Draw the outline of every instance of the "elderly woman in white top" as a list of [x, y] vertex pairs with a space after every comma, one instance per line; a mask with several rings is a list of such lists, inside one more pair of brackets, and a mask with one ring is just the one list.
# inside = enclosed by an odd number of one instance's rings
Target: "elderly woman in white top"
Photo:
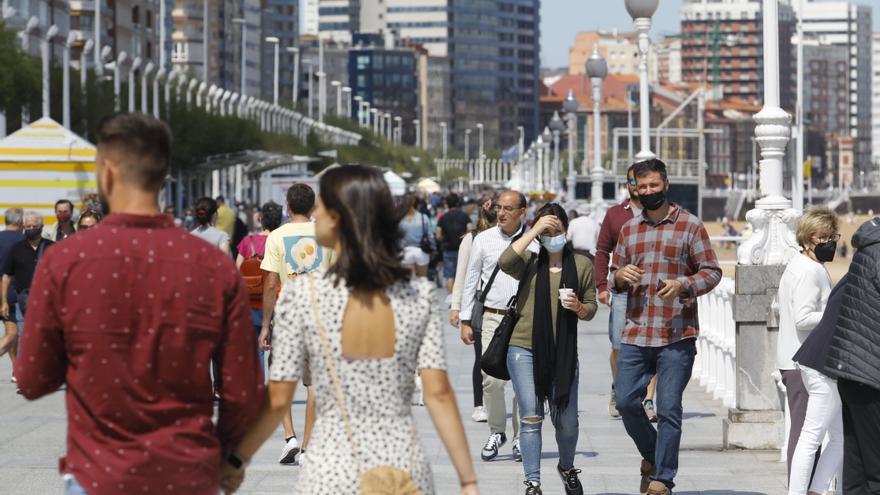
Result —
[[823, 264], [832, 260], [836, 249], [836, 242], [839, 238], [837, 214], [826, 208], [812, 208], [805, 213], [798, 224], [796, 236], [802, 251], [790, 260], [780, 280], [778, 293], [779, 311], [779, 327], [777, 351], [777, 362], [786, 391], [791, 420], [787, 457], [790, 470], [792, 465], [792, 460], [805, 419], [809, 394], [800, 372], [793, 361], [793, 357], [809, 334], [819, 322], [825, 309], [832, 287], [832, 280]]
[[[473, 240], [476, 235], [496, 225], [497, 221], [497, 212], [492, 208], [493, 200], [487, 200], [478, 208], [478, 220], [476, 230], [465, 234], [459, 247], [456, 275], [453, 285], [452, 299], [450, 306], [450, 324], [458, 329], [460, 325], [459, 315], [469, 255]], [[489, 419], [483, 407], [482, 372], [480, 366], [480, 357], [482, 353], [482, 347], [479, 339], [474, 339], [475, 359], [472, 374], [472, 380], [474, 404], [474, 409], [471, 417], [474, 422], [485, 422]]]

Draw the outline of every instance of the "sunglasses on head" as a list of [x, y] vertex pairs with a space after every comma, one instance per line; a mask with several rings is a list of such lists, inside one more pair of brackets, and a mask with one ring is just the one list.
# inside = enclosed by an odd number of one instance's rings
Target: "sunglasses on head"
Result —
[[637, 182], [635, 178], [630, 178], [629, 180], [628, 178], [628, 183], [633, 186], [636, 186], [637, 184]]

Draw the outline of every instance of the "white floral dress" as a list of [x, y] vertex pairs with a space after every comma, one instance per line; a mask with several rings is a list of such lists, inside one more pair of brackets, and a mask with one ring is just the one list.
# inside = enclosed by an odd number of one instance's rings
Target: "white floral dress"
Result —
[[[276, 381], [300, 381], [308, 361], [316, 399], [317, 417], [308, 451], [308, 460], [296, 482], [296, 493], [315, 495], [334, 495], [355, 494], [359, 492], [357, 467], [335, 398], [334, 389], [311, 306], [309, 291], [309, 276], [314, 281], [319, 315], [325, 329], [351, 420], [358, 451], [365, 470], [381, 466], [392, 466], [405, 469], [410, 465], [413, 420], [410, 404], [414, 389], [415, 369], [446, 369], [439, 308], [431, 284], [424, 279], [396, 283], [386, 290], [394, 314], [396, 338], [395, 354], [391, 358], [348, 360], [341, 357], [341, 325], [350, 292], [341, 281], [336, 288], [323, 269], [286, 282], [275, 308], [276, 321], [273, 334], [270, 379]], [[415, 442], [410, 474], [424, 495], [434, 494], [433, 477], [420, 445]]]

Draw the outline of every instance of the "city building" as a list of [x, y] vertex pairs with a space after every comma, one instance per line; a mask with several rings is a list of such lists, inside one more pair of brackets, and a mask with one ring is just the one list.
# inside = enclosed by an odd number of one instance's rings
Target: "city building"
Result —
[[446, 57], [448, 53], [449, 29], [449, 10], [447, 0], [385, 0], [385, 10], [383, 14], [387, 20], [387, 29], [395, 31], [401, 40], [405, 43], [423, 46], [433, 57]]
[[279, 103], [293, 99], [294, 55], [286, 49], [297, 46], [299, 38], [298, 29], [298, 0], [261, 0], [262, 4], [261, 55], [261, 73], [262, 98], [268, 101], [272, 101], [274, 94], [274, 61], [275, 45], [264, 40], [268, 37], [275, 37], [279, 39]]
[[[724, 98], [736, 98], [751, 104], [757, 104], [763, 101], [763, 33], [761, 12], [762, 6], [760, 0], [683, 0], [681, 8], [681, 68], [683, 81], [708, 83], [721, 88]], [[796, 65], [791, 46], [791, 38], [795, 31], [796, 19], [790, 6], [780, 3], [779, 8], [779, 73], [786, 77], [795, 73]], [[783, 108], [793, 112], [795, 99], [794, 85], [782, 84], [780, 88], [780, 99]]]
[[682, 82], [682, 43], [681, 38], [675, 37], [666, 37], [652, 44], [651, 58], [649, 62], [650, 76], [650, 80], [654, 82], [675, 84]]
[[352, 89], [352, 96], [361, 96], [364, 101], [370, 102], [371, 107], [401, 118], [402, 141], [410, 144], [415, 142], [415, 135], [412, 123], [418, 116], [418, 103], [419, 89], [417, 69], [419, 54], [412, 49], [398, 48], [386, 48], [381, 45], [366, 45], [358, 44], [349, 51], [348, 68], [349, 76], [348, 83]]
[[318, 34], [323, 39], [346, 43], [351, 43], [353, 33], [360, 32], [360, 5], [363, 0], [318, 0]]
[[319, 29], [321, 38], [348, 41], [354, 33], [376, 33], [386, 37], [386, 48], [393, 37], [396, 44], [422, 45], [431, 57], [447, 57], [449, 66], [449, 82], [452, 119], [448, 123], [449, 147], [462, 147], [466, 129], [476, 130], [478, 122], [484, 129], [484, 150], [507, 148], [518, 142], [518, 127], [522, 126], [528, 139], [537, 134], [540, 57], [540, 0], [473, 0], [466, 2], [454, 2], [450, 0], [319, 0]]
[[880, 33], [874, 33], [872, 39], [872, 136], [872, 160], [875, 166], [880, 166]]
[[[822, 2], [810, 1], [803, 3], [803, 28], [805, 40], [815, 39], [824, 44], [844, 47], [849, 55], [848, 73], [848, 100], [847, 107], [848, 115], [846, 126], [837, 131], [854, 139], [855, 174], [870, 171], [872, 151], [872, 89], [871, 85], [872, 39], [872, 8], [868, 5], [859, 5], [853, 2]], [[792, 2], [796, 10], [800, 8], [800, 2]]]
[[300, 0], [300, 22], [301, 26], [300, 33], [302, 35], [313, 35], [317, 36], [319, 32], [319, 0]]
[[592, 54], [596, 45], [598, 44], [600, 54], [606, 59], [609, 73], [638, 75], [638, 69], [640, 57], [637, 42], [637, 32], [628, 32], [622, 33], [614, 31], [590, 31], [577, 33], [574, 44], [569, 50], [569, 66], [568, 73], [572, 75], [584, 74], [586, 61]]
[[419, 116], [424, 136], [427, 138], [426, 147], [433, 150], [442, 151], [443, 141], [443, 128], [440, 123], [445, 123], [449, 127], [453, 119], [452, 110], [450, 76], [450, 67], [448, 58], [443, 56], [434, 56], [425, 54], [422, 59], [427, 66], [426, 69], [427, 77], [423, 79], [420, 76], [420, 85], [424, 87], [425, 94], [423, 98]]

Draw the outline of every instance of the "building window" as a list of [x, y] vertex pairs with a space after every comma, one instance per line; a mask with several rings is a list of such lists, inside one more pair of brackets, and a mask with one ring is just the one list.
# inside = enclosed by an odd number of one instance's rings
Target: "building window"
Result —
[[132, 15], [132, 23], [136, 25], [139, 24], [140, 11], [139, 6], [134, 6], [131, 11]]
[[181, 62], [186, 62], [188, 59], [188, 44], [181, 42], [177, 42], [173, 44], [172, 55], [172, 61]]

